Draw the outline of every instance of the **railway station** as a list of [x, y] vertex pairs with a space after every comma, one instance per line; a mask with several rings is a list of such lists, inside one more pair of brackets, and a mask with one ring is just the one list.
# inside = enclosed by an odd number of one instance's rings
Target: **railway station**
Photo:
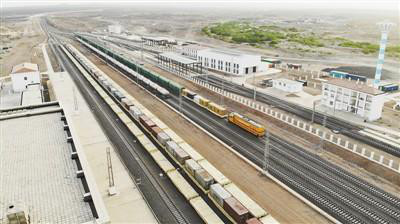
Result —
[[203, 72], [203, 68], [202, 63], [192, 59], [187, 58], [183, 56], [173, 52], [166, 52], [157, 55], [157, 61], [160, 66], [166, 68], [166, 69], [178, 72], [179, 74], [183, 74], [187, 75], [190, 71], [191, 72], [202, 74]]

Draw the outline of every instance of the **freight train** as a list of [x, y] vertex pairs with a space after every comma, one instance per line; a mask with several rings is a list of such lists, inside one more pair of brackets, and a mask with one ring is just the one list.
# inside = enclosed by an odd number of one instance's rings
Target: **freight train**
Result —
[[202, 107], [206, 109], [217, 116], [221, 118], [223, 118], [227, 117], [228, 113], [227, 109], [226, 108], [211, 101], [201, 96], [200, 95], [185, 88], [183, 89], [182, 90], [182, 96]]
[[[172, 159], [175, 163], [183, 169], [193, 181], [211, 200], [217, 207], [228, 219], [234, 223], [263, 223], [274, 224], [278, 223], [274, 218], [252, 200], [234, 184], [205, 159], [195, 150], [171, 130], [167, 126], [122, 89], [119, 85], [115, 83], [103, 73], [96, 69], [75, 50], [67, 44], [67, 48], [93, 78], [97, 79], [98, 82], [115, 100], [153, 139]], [[145, 137], [137, 127], [127, 120], [129, 117], [120, 120], [122, 120], [150, 154], [156, 162], [164, 171], [178, 189], [196, 210], [206, 223], [223, 223], [212, 211], [205, 209], [208, 207], [196, 191], [190, 186], [176, 169], [175, 169], [149, 140], [144, 140]], [[120, 117], [123, 112], [108, 98], [106, 101]]]

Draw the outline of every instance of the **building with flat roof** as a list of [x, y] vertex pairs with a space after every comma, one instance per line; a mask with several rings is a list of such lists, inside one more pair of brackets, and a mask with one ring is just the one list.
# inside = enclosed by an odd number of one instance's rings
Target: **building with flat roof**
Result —
[[347, 112], [352, 113], [365, 119], [369, 121], [373, 121], [378, 119], [381, 117], [384, 100], [384, 92], [367, 85], [360, 82], [353, 81], [344, 79], [331, 79], [324, 83], [322, 89], [323, 90], [322, 97], [322, 104], [328, 107], [333, 109]]
[[21, 106], [33, 105], [40, 104], [43, 102], [43, 98], [42, 94], [41, 85], [39, 84], [31, 84], [26, 86], [28, 87], [21, 93]]
[[25, 62], [14, 66], [13, 67], [10, 75], [11, 77], [13, 87], [13, 91], [18, 92], [25, 90], [27, 85], [29, 84], [33, 84], [40, 83], [40, 74], [39, 69], [37, 64], [29, 63]]
[[261, 55], [254, 55], [231, 51], [208, 48], [209, 49], [197, 50], [197, 61], [201, 62], [203, 67], [207, 68], [221, 72], [234, 75], [245, 75], [255, 73], [264, 70], [261, 60]]
[[182, 54], [193, 59], [197, 60], [198, 52], [200, 50], [208, 49], [209, 48], [201, 45], [195, 44], [188, 44], [190, 45], [186, 45], [182, 46]]
[[296, 81], [283, 78], [279, 78], [281, 79], [276, 79], [272, 80], [272, 86], [277, 89], [287, 92], [292, 93], [301, 92], [303, 89], [303, 83]]
[[0, 223], [6, 223], [10, 221], [11, 214], [17, 211], [24, 212], [30, 223], [85, 223], [96, 220], [96, 207], [91, 200], [90, 194], [94, 190], [86, 182], [87, 174], [81, 165], [81, 158], [76, 154], [74, 142], [69, 132], [62, 108], [61, 109], [57, 102], [44, 104], [34, 107], [17, 107], [0, 110], [0, 168], [1, 172], [0, 193]]

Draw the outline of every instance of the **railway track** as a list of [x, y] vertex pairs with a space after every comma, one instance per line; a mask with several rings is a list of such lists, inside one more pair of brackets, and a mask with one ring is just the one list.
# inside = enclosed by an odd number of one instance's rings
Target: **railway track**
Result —
[[[290, 186], [296, 191], [313, 202], [334, 217], [343, 222], [348, 223], [395, 223], [400, 222], [400, 200], [386, 192], [350, 174], [344, 170], [297, 146], [288, 143], [276, 136], [271, 136], [271, 147], [269, 172], [274, 176]], [[263, 162], [264, 145], [263, 141], [245, 132], [229, 123], [210, 114], [208, 111], [201, 108], [189, 101], [185, 99], [182, 102], [182, 111], [184, 114], [207, 130], [218, 137], [262, 168]], [[175, 96], [165, 101], [179, 111], [179, 98]], [[128, 74], [124, 74], [134, 82], [136, 81]]]
[[[360, 133], [361, 128], [352, 124], [330, 116], [327, 116], [326, 123], [326, 127], [333, 130], [337, 130], [344, 135], [355, 139], [379, 149], [384, 151], [395, 156], [400, 157], [400, 149], [389, 144], [375, 139], [373, 139]], [[306, 120], [312, 120], [312, 110], [293, 104], [272, 96], [256, 91], [256, 100], [263, 103], [273, 106], [300, 117]], [[205, 75], [197, 76], [197, 78], [203, 81], [208, 81], [209, 84], [219, 88], [222, 88], [226, 91], [239, 95], [250, 98], [254, 98], [254, 90], [248, 88], [225, 80], [221, 78], [217, 77], [213, 75], [206, 75], [209, 77], [205, 77]], [[314, 121], [319, 124], [322, 124], [324, 115], [315, 111], [314, 117]]]
[[[112, 109], [106, 107], [104, 103], [101, 103], [101, 98], [94, 90], [90, 88], [88, 83], [78, 74], [79, 72], [69, 61], [57, 46], [51, 44], [50, 47], [55, 54], [63, 69], [61, 70], [67, 70], [79, 88], [86, 101], [88, 102], [100, 123], [120, 154], [132, 176], [137, 180], [140, 180], [139, 187], [154, 211], [157, 218], [161, 223], [191, 223], [195, 222], [200, 223], [202, 222], [190, 205], [186, 201], [175, 189], [172, 183], [167, 179], [159, 177], [160, 170], [156, 164], [151, 164], [151, 157], [145, 157], [140, 151], [145, 151], [144, 149], [140, 150], [140, 144], [129, 135], [129, 131], [124, 129], [123, 125], [118, 120], [111, 110]], [[55, 37], [50, 34], [52, 40]], [[57, 39], [52, 41], [57, 43]]]

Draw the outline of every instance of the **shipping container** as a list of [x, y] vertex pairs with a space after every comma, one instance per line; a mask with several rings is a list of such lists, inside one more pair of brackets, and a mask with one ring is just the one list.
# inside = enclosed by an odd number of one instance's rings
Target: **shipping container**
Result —
[[256, 218], [252, 217], [254, 218], [251, 218], [245, 221], [247, 222], [244, 223], [249, 224], [263, 224], [261, 221]]
[[160, 132], [159, 134], [158, 132], [157, 139], [161, 144], [163, 146], [165, 146], [167, 141], [170, 141], [170, 137], [164, 132]]
[[143, 116], [143, 114], [141, 110], [136, 106], [131, 106], [129, 109], [130, 112], [133, 117], [137, 120], [139, 120], [139, 117]]
[[221, 185], [217, 183], [215, 184], [210, 185], [210, 189], [209, 194], [211, 198], [215, 200], [220, 207], [223, 208], [223, 204], [225, 199], [232, 197], [232, 195], [221, 186]]
[[200, 185], [206, 190], [208, 190], [210, 186], [210, 185], [214, 183], [214, 179], [212, 177], [207, 171], [203, 169], [200, 169], [195, 171], [195, 178]]
[[206, 170], [215, 180], [215, 181], [223, 186], [224, 185], [231, 183], [231, 181], [226, 177], [217, 169], [210, 163], [207, 160], [203, 160], [198, 162], [200, 166]]
[[142, 120], [141, 122], [147, 131], [148, 130], [151, 134], [152, 129], [151, 131], [151, 128], [156, 126], [154, 122], [150, 119], [146, 120]]
[[233, 197], [229, 197], [229, 198], [224, 199], [223, 205], [223, 209], [239, 224], [245, 224], [246, 220], [250, 218], [250, 216], [249, 212], [237, 199]]
[[166, 144], [166, 148], [170, 154], [174, 156], [174, 152], [179, 148], [181, 148], [175, 143], [177, 142], [171, 141], [167, 141]]
[[200, 165], [197, 162], [192, 159], [189, 159], [185, 161], [185, 167], [192, 176], [194, 177], [195, 175], [196, 170], [198, 170], [202, 169]]
[[140, 117], [139, 115], [139, 122], [143, 124], [144, 122], [145, 121], [151, 119], [149, 117], [145, 115], [141, 115]]
[[196, 93], [189, 90], [185, 88], [185, 89], [182, 90], [182, 95], [190, 99], [190, 100], [194, 100], [194, 98], [197, 94]]
[[198, 193], [193, 189], [193, 188], [184, 178], [178, 171], [174, 170], [171, 171], [167, 173], [167, 175], [171, 180], [172, 182], [182, 194], [186, 199], [186, 200], [190, 200], [194, 198], [199, 197]]
[[166, 129], [168, 130], [164, 130], [167, 135], [171, 137], [170, 138], [178, 144], [184, 142], [182, 138], [178, 136], [175, 132], [170, 129]]
[[129, 110], [131, 106], [134, 106], [133, 102], [129, 99], [127, 98], [125, 98], [121, 100], [122, 104], [125, 108]]
[[232, 194], [232, 196], [236, 198], [243, 206], [247, 208], [252, 215], [257, 218], [259, 218], [267, 215], [268, 213], [255, 202], [246, 194], [238, 187], [233, 183], [231, 183], [223, 187], [228, 191], [228, 192]]
[[217, 104], [213, 102], [209, 102], [208, 105], [208, 110], [209, 110], [213, 113], [220, 117], [226, 117], [228, 113], [227, 109], [224, 107]]
[[156, 150], [156, 151], [151, 152], [151, 155], [160, 168], [166, 173], [170, 172], [171, 171], [175, 170], [175, 168], [160, 151]]
[[390, 92], [399, 90], [399, 85], [397, 84], [386, 84], [388, 85], [380, 86], [379, 88], [381, 91], [386, 92]]
[[205, 159], [204, 158], [203, 156], [202, 156], [194, 149], [187, 143], [185, 142], [180, 143], [179, 145], [184, 151], [188, 153], [191, 158], [195, 161], [198, 162]]
[[206, 224], [224, 224], [224, 223], [216, 214], [204, 200], [200, 197], [193, 198], [195, 199], [190, 200], [190, 203], [195, 210]]
[[150, 128], [150, 130], [151, 134], [155, 137], [159, 136], [157, 135], [162, 132], [162, 129], [157, 126], [154, 124], [155, 125]]
[[270, 215], [267, 215], [267, 216], [260, 218], [260, 221], [264, 224], [279, 224], [279, 222]]
[[175, 159], [182, 165], [184, 164], [187, 159], [190, 159], [190, 157], [184, 150], [179, 147], [180, 148], [175, 149], [174, 154]]

